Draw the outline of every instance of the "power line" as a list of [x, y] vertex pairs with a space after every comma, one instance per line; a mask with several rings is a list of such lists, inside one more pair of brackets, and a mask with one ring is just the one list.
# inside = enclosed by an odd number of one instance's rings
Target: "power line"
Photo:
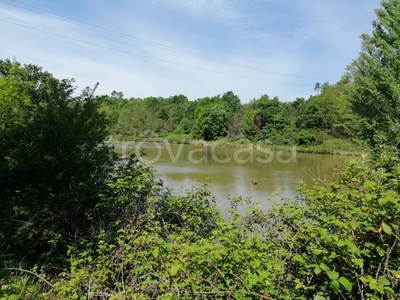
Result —
[[166, 60], [156, 58], [135, 53], [128, 51], [118, 49], [81, 40], [54, 33], [31, 27], [16, 23], [0, 19], [0, 22], [2, 22], [23, 28], [58, 37], [77, 42], [105, 49], [122, 53], [130, 55], [144, 58], [157, 61], [185, 67], [204, 71], [214, 73], [231, 76], [248, 79], [268, 82], [275, 83], [292, 85], [305, 86], [312, 87], [308, 84], [304, 84], [287, 82], [276, 81], [259, 78], [251, 77], [235, 74], [218, 71], [184, 64]]
[[135, 53], [102, 45], [97, 44], [73, 38], [58, 34], [31, 27], [16, 23], [0, 19], [1, 22], [7, 23], [16, 26], [46, 34], [58, 37], [77, 42], [105, 49], [122, 53], [135, 56], [157, 61], [190, 68], [204, 71], [214, 73], [231, 76], [248, 79], [269, 82], [274, 83], [294, 85], [312, 87], [308, 84], [303, 84], [297, 83], [276, 81], [259, 78], [252, 77], [229, 73], [198, 67], [180, 63], [161, 59], [156, 58]]
[[46, 10], [14, 0], [8, 0], [16, 3], [12, 3], [2, 0], [0, 0], [3, 3], [40, 14], [72, 24], [93, 30], [105, 33], [110, 35], [157, 48], [185, 55], [218, 63], [255, 71], [268, 73], [283, 76], [299, 78], [310, 80], [320, 80], [332, 81], [327, 79], [288, 74], [245, 65], [215, 58], [165, 45], [140, 38], [125, 34], [105, 28], [71, 18]]

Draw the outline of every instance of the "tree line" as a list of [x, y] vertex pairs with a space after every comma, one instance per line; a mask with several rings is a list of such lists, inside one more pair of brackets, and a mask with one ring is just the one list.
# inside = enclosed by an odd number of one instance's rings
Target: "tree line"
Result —
[[224, 137], [235, 139], [249, 139], [253, 141], [267, 140], [271, 143], [277, 145], [306, 145], [319, 144], [328, 139], [346, 139], [356, 143], [360, 142], [358, 129], [359, 121], [351, 108], [349, 92], [351, 79], [347, 76], [335, 84], [331, 85], [327, 83], [321, 85], [319, 95], [311, 96], [307, 99], [299, 98], [291, 102], [281, 102], [278, 97], [271, 97], [264, 95], [245, 104], [231, 91], [216, 96], [201, 98], [191, 102], [185, 95], [178, 95], [167, 98], [157, 97], [149, 97], [142, 99], [132, 98], [128, 99], [124, 98], [122, 92], [112, 92], [110, 96], [105, 96], [99, 109], [111, 119], [110, 130], [113, 137], [126, 139], [131, 138], [144, 138], [173, 136], [192, 139], [202, 139], [209, 141]]

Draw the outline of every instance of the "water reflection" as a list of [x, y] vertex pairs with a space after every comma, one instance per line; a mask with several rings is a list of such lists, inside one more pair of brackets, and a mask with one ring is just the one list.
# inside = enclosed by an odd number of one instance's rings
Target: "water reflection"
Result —
[[[142, 161], [149, 163], [154, 167], [157, 177], [161, 179], [178, 193], [182, 193], [194, 186], [198, 187], [208, 181], [213, 194], [216, 198], [220, 207], [224, 209], [229, 206], [228, 195], [235, 195], [250, 196], [253, 200], [258, 202], [262, 205], [268, 207], [268, 198], [274, 197], [274, 192], [284, 188], [283, 196], [293, 198], [299, 185], [299, 181], [304, 181], [309, 189], [314, 185], [313, 179], [307, 173], [312, 174], [328, 181], [332, 180], [334, 167], [342, 168], [347, 157], [339, 156], [297, 153], [296, 152], [262, 151], [253, 148], [243, 149], [197, 145], [179, 145], [160, 142], [161, 143], [130, 143], [126, 149], [127, 152], [131, 151], [139, 153], [139, 147], [145, 151]], [[122, 152], [121, 148], [117, 143], [116, 150]], [[252, 185], [252, 180], [258, 184]]]

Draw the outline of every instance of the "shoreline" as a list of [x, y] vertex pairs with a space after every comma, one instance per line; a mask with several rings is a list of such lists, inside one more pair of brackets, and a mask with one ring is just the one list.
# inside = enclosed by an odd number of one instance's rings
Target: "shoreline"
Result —
[[360, 156], [370, 153], [366, 150], [362, 151], [356, 151], [341, 149], [331, 149], [324, 145], [301, 146], [297, 145], [279, 145], [267, 144], [264, 142], [253, 143], [249, 140], [244, 139], [234, 140], [221, 139], [213, 141], [209, 141], [189, 139], [184, 138], [180, 139], [168, 137], [153, 137], [151, 138], [144, 138], [110, 139], [105, 142], [115, 144], [125, 142], [143, 142], [145, 143], [166, 142], [174, 144], [201, 145], [211, 147], [243, 148], [248, 148], [277, 151], [292, 152], [294, 148], [298, 153], [320, 154], [327, 155], [354, 156]]

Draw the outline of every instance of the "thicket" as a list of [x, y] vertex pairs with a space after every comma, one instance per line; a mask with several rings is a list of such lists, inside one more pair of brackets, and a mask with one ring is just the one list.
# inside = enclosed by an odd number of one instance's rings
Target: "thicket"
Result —
[[[296, 199], [283, 199], [267, 211], [254, 203], [248, 205], [249, 199], [232, 198], [231, 218], [222, 217], [206, 187], [178, 197], [161, 188], [149, 169], [143, 167], [134, 157], [127, 159], [108, 181], [109, 194], [103, 196], [111, 206], [106, 205], [109, 219], [102, 222], [96, 233], [68, 246], [68, 263], [63, 270], [49, 272], [47, 265], [37, 265], [24, 271], [10, 261], [5, 265], [10, 269], [4, 269], [0, 292], [1, 297], [20, 299], [215, 299], [397, 299], [400, 295], [400, 249], [398, 244], [400, 215], [400, 153], [394, 148], [382, 148], [371, 161], [355, 160], [343, 171], [337, 170], [336, 179], [330, 184], [322, 184], [310, 192], [300, 188]], [[246, 215], [238, 212], [237, 206], [243, 202], [248, 206]], [[136, 198], [140, 190], [147, 196]], [[151, 185], [143, 185], [147, 180]], [[143, 199], [139, 203], [133, 199]]]

